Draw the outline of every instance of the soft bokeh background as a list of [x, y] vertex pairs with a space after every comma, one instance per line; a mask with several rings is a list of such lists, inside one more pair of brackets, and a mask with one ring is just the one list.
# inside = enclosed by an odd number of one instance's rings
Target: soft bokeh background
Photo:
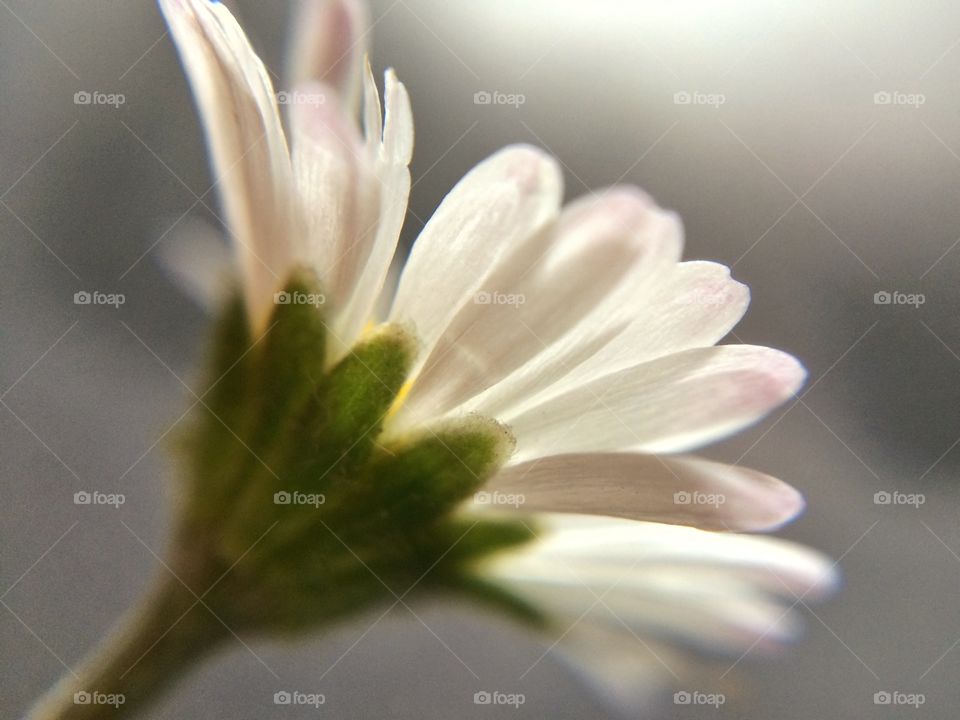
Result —
[[[411, 92], [417, 121], [416, 184], [405, 239], [409, 242], [448, 188], [474, 163], [503, 144], [524, 140], [550, 149], [564, 162], [570, 198], [621, 180], [641, 185], [686, 220], [689, 257], [724, 261], [753, 289], [753, 307], [736, 334], [740, 340], [786, 348], [803, 359], [812, 373], [806, 394], [765, 423], [707, 453], [783, 476], [807, 493], [808, 513], [783, 533], [839, 558], [846, 584], [836, 601], [802, 611], [808, 628], [804, 641], [773, 661], [750, 654], [684, 686], [727, 693], [722, 711], [662, 704], [662, 716], [796, 719], [905, 716], [953, 718], [960, 703], [960, 535], [957, 474], [960, 457], [960, 288], [960, 122], [960, 8], [951, 1], [855, 0], [844, 2], [536, 0], [512, 1], [377, 0], [374, 4], [374, 65], [394, 64]], [[16, 717], [105, 631], [157, 570], [166, 526], [164, 434], [187, 405], [195, 367], [207, 320], [169, 281], [158, 259], [178, 217], [209, 218], [214, 199], [190, 95], [154, 4], [114, 0], [0, 0], [0, 474], [0, 661], [3, 671], [0, 717]], [[313, 717], [314, 710], [274, 707], [271, 695], [280, 688], [326, 693], [321, 715], [334, 718], [601, 717], [602, 706], [550, 653], [511, 627], [468, 608], [426, 607], [362, 619], [318, 641], [290, 647], [239, 644], [180, 687], [150, 718]], [[288, 3], [245, 1], [235, 4], [270, 67], [281, 72]], [[128, 500], [120, 510], [74, 506], [74, 491], [122, 491]], [[74, 292], [95, 289], [127, 295], [120, 310], [73, 305]], [[474, 706], [471, 695], [482, 689], [526, 694], [520, 709]], [[84, 90], [126, 95], [118, 109], [74, 105], [74, 93]], [[925, 694], [920, 709], [875, 706], [876, 691]], [[873, 303], [878, 290], [925, 294], [920, 308]], [[922, 507], [877, 505], [877, 491], [925, 494]], [[523, 94], [521, 106], [474, 104], [479, 91]]]

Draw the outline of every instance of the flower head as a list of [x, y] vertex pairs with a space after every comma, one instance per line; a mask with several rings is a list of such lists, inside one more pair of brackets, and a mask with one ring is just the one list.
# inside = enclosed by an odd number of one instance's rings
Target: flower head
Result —
[[[589, 611], [592, 598], [639, 637], [730, 651], [785, 638], [783, 599], [821, 593], [832, 583], [830, 564], [816, 554], [782, 542], [705, 530], [767, 530], [788, 521], [803, 508], [800, 493], [763, 473], [681, 455], [753, 424], [796, 392], [806, 375], [794, 357], [765, 347], [719, 344], [746, 312], [750, 293], [721, 264], [682, 261], [681, 221], [635, 187], [614, 187], [562, 206], [562, 174], [556, 160], [533, 146], [510, 146], [479, 164], [449, 193], [412, 246], [395, 291], [386, 286], [409, 196], [413, 124], [407, 92], [391, 70], [385, 74], [385, 116], [369, 64], [362, 61], [363, 10], [348, 0], [308, 1], [307, 14], [319, 27], [299, 32], [292, 63], [296, 87], [279, 98], [289, 112], [287, 134], [270, 77], [227, 8], [207, 0], [160, 0], [196, 95], [240, 271], [242, 294], [222, 316], [213, 366], [214, 391], [192, 439], [185, 537], [202, 537], [224, 566], [249, 553], [223, 594], [267, 602], [233, 605], [236, 622], [266, 627], [295, 626], [349, 613], [375, 600], [422, 585], [472, 593], [546, 626], [585, 618], [563, 647], [583, 657], [582, 629], [616, 636], [616, 625]], [[374, 317], [377, 300], [385, 292], [393, 297], [385, 317]], [[311, 506], [292, 502], [297, 494], [324, 498]], [[362, 87], [362, 134], [353, 114]]]

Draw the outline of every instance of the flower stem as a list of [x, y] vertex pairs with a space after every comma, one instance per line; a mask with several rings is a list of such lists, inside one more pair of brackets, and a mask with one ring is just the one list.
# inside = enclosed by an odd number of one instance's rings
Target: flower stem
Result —
[[226, 636], [227, 630], [184, 584], [172, 577], [168, 576], [155, 585], [142, 601], [107, 639], [78, 667], [73, 669], [35, 705], [25, 720], [94, 720], [129, 717], [139, 708], [155, 698], [199, 660], [211, 652]]

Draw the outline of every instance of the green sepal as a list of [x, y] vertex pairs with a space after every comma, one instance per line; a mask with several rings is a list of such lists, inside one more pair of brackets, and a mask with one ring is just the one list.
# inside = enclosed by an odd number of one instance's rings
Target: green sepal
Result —
[[[387, 325], [376, 329], [316, 382], [309, 385], [309, 395], [301, 407], [291, 409], [281, 418], [270, 421], [281, 430], [274, 433], [269, 446], [254, 445], [256, 457], [249, 453], [248, 472], [257, 479], [248, 483], [243, 497], [238, 500], [238, 521], [248, 526], [239, 536], [254, 537], [279, 518], [284, 520], [255, 551], [263, 557], [282, 551], [286, 552], [302, 542], [323, 542], [326, 533], [318, 517], [340, 526], [347, 522], [353, 514], [367, 511], [375, 498], [357, 498], [356, 487], [362, 483], [365, 465], [374, 447], [384, 419], [407, 377], [416, 352], [416, 345], [412, 337], [400, 327]], [[325, 503], [320, 509], [306, 505], [278, 505], [272, 501], [277, 493], [323, 494]], [[231, 553], [242, 549], [231, 545]]]
[[[248, 487], [239, 503], [241, 516], [263, 514], [251, 506], [279, 491], [297, 489], [298, 471], [317, 451], [318, 446], [315, 431], [327, 402], [325, 395], [325, 378], [328, 329], [319, 284], [311, 271], [301, 269], [294, 272], [282, 291], [274, 296], [275, 308], [269, 319], [261, 349], [257, 349], [249, 387], [239, 401], [249, 404], [249, 431], [245, 438], [246, 466], [240, 477], [248, 478]], [[273, 519], [268, 512], [265, 519]]]
[[372, 490], [380, 500], [379, 507], [391, 523], [400, 526], [422, 526], [452, 509], [479, 489], [503, 464], [515, 448], [515, 440], [507, 428], [493, 420], [477, 416], [448, 422], [434, 429], [427, 430], [416, 438], [385, 445], [371, 463], [367, 475], [367, 482], [377, 485]]
[[532, 520], [515, 513], [501, 514], [491, 519], [477, 513], [459, 513], [443, 521], [435, 536], [443, 542], [449, 541], [449, 549], [444, 556], [444, 568], [458, 568], [466, 566], [474, 561], [486, 558], [495, 553], [519, 547], [536, 539], [536, 533], [532, 525]]
[[[254, 448], [267, 449], [276, 439], [285, 440], [285, 434], [296, 427], [304, 411], [309, 405], [318, 403], [318, 390], [324, 375], [326, 356], [327, 328], [321, 301], [323, 297], [316, 279], [309, 271], [301, 269], [294, 272], [283, 291], [274, 296], [275, 308], [270, 317], [254, 371], [253, 387], [247, 389], [247, 394], [255, 394], [258, 432], [252, 443]], [[312, 303], [305, 300], [318, 299]]]
[[[272, 512], [263, 512], [264, 499], [278, 490], [293, 460], [311, 451], [303, 430], [307, 422], [325, 403], [320, 395], [326, 359], [325, 351], [327, 331], [319, 286], [311, 271], [297, 270], [274, 298], [274, 310], [256, 338], [247, 331], [245, 338], [236, 331], [239, 321], [248, 322], [240, 294], [229, 303], [217, 323], [215, 355], [220, 367], [226, 366], [223, 389], [213, 403], [202, 398], [199, 425], [194, 430], [212, 460], [194, 474], [201, 507], [207, 508], [198, 519], [207, 518], [204, 530], [221, 538], [222, 553], [226, 560], [239, 551], [246, 537], [255, 537], [273, 522]], [[211, 492], [211, 477], [225, 480], [222, 492]], [[240, 338], [245, 340], [245, 347], [237, 347]], [[223, 338], [235, 339], [225, 344]]]
[[248, 316], [243, 295], [238, 289], [232, 289], [214, 326], [214, 337], [212, 345], [208, 351], [207, 374], [208, 385], [202, 396], [206, 404], [223, 419], [236, 419], [245, 404], [236, 402], [243, 394], [249, 381], [250, 365], [250, 353], [253, 343], [250, 333]]
[[550, 618], [534, 605], [503, 587], [478, 575], [463, 575], [451, 588], [457, 593], [466, 596], [470, 599], [497, 612], [503, 613], [526, 626], [531, 626], [536, 629], [546, 629], [550, 627]]
[[384, 420], [406, 378], [415, 353], [415, 344], [407, 332], [396, 326], [382, 326], [356, 346], [325, 375], [316, 395], [323, 401], [310, 407], [308, 413], [300, 418], [296, 431], [297, 445], [282, 464], [283, 472], [281, 480], [268, 482], [271, 492], [319, 493], [330, 499], [319, 515], [315, 508], [278, 508], [278, 515], [286, 516], [285, 526], [271, 536], [270, 542], [261, 550], [268, 553], [273, 545], [284, 546], [297, 542], [312, 529], [321, 544], [326, 538], [318, 517], [339, 525], [348, 522], [352, 514], [369, 511], [376, 498], [362, 498], [366, 464], [374, 447]]
[[[362, 464], [356, 464], [346, 473], [342, 463], [329, 471], [320, 487], [325, 494], [325, 503], [320, 508], [300, 507], [298, 513], [285, 513], [284, 524], [276, 529], [258, 550], [258, 554], [290, 554], [306, 544], [309, 553], [316, 553], [317, 571], [326, 572], [330, 559], [343, 555], [344, 545], [379, 574], [386, 574], [395, 566], [434, 562], [440, 553], [431, 554], [434, 547], [450, 548], [456, 538], [449, 538], [450, 529], [437, 526], [435, 521], [465, 501], [497, 471], [514, 447], [513, 437], [495, 421], [472, 417], [465, 420], [452, 421], [416, 437], [380, 446]], [[301, 491], [310, 479], [306, 477], [301, 480]]]
[[404, 328], [394, 325], [383, 325], [349, 351], [347, 355], [334, 366], [326, 379], [326, 409], [322, 424], [317, 430], [324, 445], [345, 450], [347, 455], [338, 461], [343, 470], [349, 471], [369, 456], [389, 411], [408, 376], [416, 354], [416, 341]]
[[236, 437], [245, 433], [249, 418], [248, 403], [244, 399], [250, 383], [252, 359], [248, 316], [242, 292], [235, 288], [228, 296], [214, 325], [212, 343], [208, 350], [204, 377], [205, 389], [194, 402], [195, 408], [193, 417], [175, 437], [179, 457], [185, 459], [184, 473], [190, 480], [181, 502], [185, 509], [184, 524], [207, 527], [221, 511], [229, 496], [235, 491], [237, 476], [245, 460], [242, 444]]

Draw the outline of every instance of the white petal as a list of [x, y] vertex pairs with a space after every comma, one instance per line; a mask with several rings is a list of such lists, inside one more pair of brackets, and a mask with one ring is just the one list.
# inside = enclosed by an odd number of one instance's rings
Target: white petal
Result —
[[[624, 292], [615, 292], [600, 305], [595, 312], [529, 362], [496, 385], [466, 403], [460, 410], [495, 416], [504, 416], [530, 402], [541, 393], [554, 394], [600, 376], [675, 352], [714, 344], [728, 334], [742, 316], [749, 302], [749, 291], [745, 286], [731, 279], [727, 267], [709, 262], [688, 262], [673, 265], [652, 282], [635, 283]], [[679, 221], [666, 215], [661, 223], [663, 235], [675, 235], [678, 252], [683, 237]]]
[[524, 248], [523, 261], [503, 262], [488, 278], [474, 302], [466, 304], [442, 333], [403, 406], [408, 418], [424, 419], [448, 412], [483, 391], [555, 343], [586, 318], [600, 324], [610, 316], [595, 317], [603, 304], [622, 304], [622, 300], [610, 303], [610, 295], [619, 298], [635, 292], [637, 286], [648, 285], [680, 255], [681, 233], [663, 231], [667, 217], [644, 193], [628, 188], [619, 188], [575, 202], [565, 209], [555, 226], [535, 236]]
[[385, 115], [383, 137], [381, 152], [385, 161], [407, 166], [411, 161], [414, 147], [414, 127], [410, 100], [405, 87], [398, 79], [393, 69], [388, 69], [385, 74]]
[[711, 577], [709, 584], [698, 576], [697, 568], [674, 569], [663, 567], [649, 567], [640, 562], [634, 567], [584, 569], [531, 559], [499, 571], [493, 576], [536, 607], [545, 608], [549, 614], [567, 618], [577, 618], [586, 613], [593, 621], [606, 624], [612, 629], [626, 629], [645, 637], [695, 644], [704, 649], [720, 651], [740, 651], [765, 642], [768, 647], [793, 639], [797, 628], [772, 596], [762, 594], [731, 572], [724, 578]]
[[385, 73], [386, 121], [380, 118], [380, 100], [367, 64], [365, 141], [339, 101], [337, 94], [316, 85], [301, 89], [302, 94], [326, 97], [326, 103], [293, 107], [294, 163], [305, 215], [308, 219], [310, 244], [306, 255], [317, 270], [329, 302], [331, 338], [330, 359], [335, 361], [350, 348], [372, 315], [393, 258], [406, 212], [410, 188], [409, 166], [413, 148], [413, 121], [408, 94], [392, 70]]
[[796, 490], [778, 479], [751, 469], [685, 457], [664, 457], [635, 453], [586, 453], [555, 455], [513, 465], [503, 470], [485, 485], [485, 490], [523, 496], [523, 510], [587, 513], [693, 526], [712, 530], [749, 531], [770, 530], [794, 518], [804, 507], [803, 497]]
[[359, 0], [300, 0], [299, 11], [294, 13], [293, 38], [289, 60], [289, 76], [294, 87], [309, 82], [321, 82], [336, 90], [349, 112], [355, 112], [360, 98], [362, 65], [366, 50], [368, 30], [368, 18], [365, 4]]
[[[367, 243], [362, 270], [353, 283], [350, 301], [337, 322], [337, 333], [350, 344], [371, 319], [395, 254], [400, 234], [406, 215], [411, 184], [409, 165], [412, 158], [414, 137], [413, 118], [407, 91], [391, 69], [385, 74], [385, 117], [382, 142], [377, 139], [374, 164], [379, 200], [375, 227], [361, 227], [360, 242]], [[368, 220], [375, 214], [369, 213]]]
[[541, 536], [534, 543], [488, 560], [480, 570], [553, 616], [561, 627], [568, 621], [582, 618], [617, 629], [626, 628], [639, 636], [696, 644], [707, 649], [734, 652], [790, 640], [796, 627], [788, 610], [798, 599], [822, 597], [836, 583], [833, 567], [826, 558], [805, 548], [774, 539], [702, 531], [675, 526], [595, 517], [548, 515], [540, 518]]
[[607, 375], [550, 397], [538, 399], [518, 410], [497, 418], [509, 425], [519, 441], [516, 462], [563, 452], [614, 451], [628, 449], [650, 453], [680, 452], [712, 442], [752, 424], [795, 393], [805, 377], [804, 369], [792, 356], [767, 348], [744, 345], [729, 345], [685, 351]]
[[251, 317], [255, 326], [262, 324], [272, 305], [272, 294], [284, 282], [292, 260], [291, 244], [297, 232], [291, 209], [292, 185], [289, 157], [269, 75], [237, 23], [225, 6], [205, 0], [159, 0], [194, 91], [203, 121], [229, 230], [238, 245]]
[[504, 262], [523, 262], [524, 250], [535, 235], [557, 216], [562, 189], [562, 177], [556, 161], [535, 148], [514, 146], [500, 151], [471, 170], [446, 197], [418, 238], [403, 272], [390, 320], [414, 326], [423, 347], [423, 361], [453, 319], [474, 297]]
[[731, 278], [729, 268], [718, 263], [696, 261], [678, 264], [659, 282], [643, 300], [629, 326], [615, 338], [563, 379], [565, 383], [579, 383], [673, 353], [695, 348], [712, 346], [725, 337], [742, 318], [749, 304], [749, 288]]
[[388, 316], [399, 281], [404, 259], [395, 254], [393, 259], [389, 267], [380, 292], [374, 304], [373, 313], [373, 318], [375, 323], [381, 322]]
[[383, 131], [383, 113], [378, 90], [370, 62], [368, 57], [364, 57], [363, 84], [363, 124], [367, 145], [371, 155], [376, 153], [382, 141]]
[[338, 96], [323, 86], [314, 84], [298, 88], [297, 93], [324, 98], [324, 102], [317, 104], [299, 104], [291, 107], [294, 169], [307, 227], [304, 260], [317, 271], [333, 312], [341, 311], [349, 302], [356, 280], [363, 271], [370, 245], [367, 240], [376, 229], [379, 186], [358, 130], [340, 104]]
[[190, 297], [205, 311], [213, 313], [219, 310], [231, 282], [235, 282], [234, 269], [229, 249], [221, 232], [203, 221], [187, 219], [180, 222], [172, 237], [158, 248], [159, 260], [183, 292]]
[[[707, 584], [731, 572], [767, 591], [786, 596], [804, 596], [816, 599], [825, 596], [835, 586], [836, 574], [831, 563], [820, 553], [787, 541], [763, 536], [711, 532], [688, 527], [597, 516], [552, 513], [537, 516], [540, 539], [522, 549], [534, 559], [561, 562], [568, 568], [575, 567], [579, 573], [598, 572], [603, 568], [650, 566], [661, 568], [693, 567], [703, 574]], [[504, 562], [518, 561], [505, 555]]]
[[[577, 675], [596, 688], [596, 698], [610, 707], [617, 717], [632, 718], [654, 716], [653, 708], [663, 686], [671, 684], [688, 671], [691, 665], [689, 654], [682, 654], [675, 648], [647, 637], [634, 636], [622, 626], [613, 628], [602, 619], [596, 619], [588, 614], [571, 626], [558, 642], [548, 636], [552, 649]], [[649, 705], [651, 712], [643, 713]]]

